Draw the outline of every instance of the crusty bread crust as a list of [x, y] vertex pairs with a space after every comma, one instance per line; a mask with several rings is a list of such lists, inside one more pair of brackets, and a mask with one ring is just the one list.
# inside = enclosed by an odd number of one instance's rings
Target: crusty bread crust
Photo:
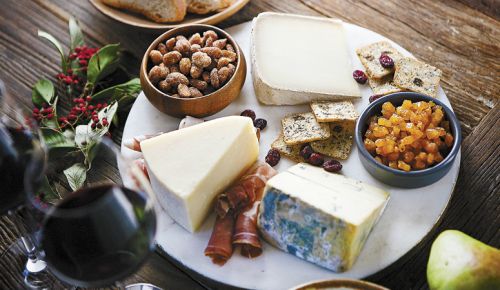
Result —
[[232, 4], [232, 0], [188, 0], [188, 6], [187, 11], [190, 13], [201, 14], [205, 14], [227, 8], [228, 7]]
[[168, 22], [173, 22], [182, 21], [186, 15], [187, 9], [187, 5], [186, 0], [166, 0], [164, 5], [168, 5], [168, 9], [173, 12], [169, 13], [168, 17], [163, 16], [156, 12], [146, 9], [139, 7], [133, 2], [124, 1], [120, 0], [101, 0], [106, 4], [113, 7], [128, 10], [142, 14], [148, 18], [154, 21], [159, 23]]

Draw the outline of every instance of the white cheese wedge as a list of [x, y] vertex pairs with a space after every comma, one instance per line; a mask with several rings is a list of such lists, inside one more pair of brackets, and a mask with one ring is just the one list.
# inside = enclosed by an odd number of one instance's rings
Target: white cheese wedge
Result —
[[361, 97], [361, 93], [358, 85], [352, 77], [353, 68], [343, 25], [340, 20], [325, 18], [266, 12], [258, 15], [253, 21], [251, 55], [253, 84], [257, 97], [261, 103], [273, 105], [291, 105], [308, 103], [314, 100], [331, 100]]
[[189, 231], [193, 232], [198, 229], [212, 208], [214, 198], [237, 179], [242, 174], [256, 161], [259, 151], [259, 145], [251, 119], [246, 117], [231, 116], [213, 120], [161, 135], [141, 142], [141, 146], [147, 166], [152, 186], [158, 197], [160, 203], [175, 221]]
[[342, 272], [350, 269], [357, 258], [372, 228], [382, 213], [389, 199], [388, 192], [338, 174], [333, 174], [307, 164], [300, 163], [270, 179], [267, 183], [258, 218], [258, 225], [261, 232], [267, 241], [279, 248], [300, 258], [337, 272]]

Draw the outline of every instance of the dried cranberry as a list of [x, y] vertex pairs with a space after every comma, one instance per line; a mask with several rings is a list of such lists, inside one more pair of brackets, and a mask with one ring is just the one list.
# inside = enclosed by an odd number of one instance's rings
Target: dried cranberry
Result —
[[280, 160], [280, 154], [278, 150], [273, 148], [269, 150], [265, 158], [265, 160], [270, 166], [274, 166], [278, 164]]
[[324, 162], [324, 157], [320, 154], [316, 153], [312, 153], [307, 161], [311, 164], [317, 166], [321, 166]]
[[252, 121], [255, 121], [256, 115], [254, 111], [249, 109], [245, 110], [239, 115], [242, 116], [248, 117], [252, 119]]
[[300, 156], [307, 160], [308, 159], [309, 159], [312, 153], [314, 153], [313, 149], [312, 148], [309, 144], [307, 144], [303, 146], [299, 154], [300, 154]]
[[255, 119], [254, 124], [255, 127], [260, 129], [262, 131], [265, 127], [266, 129], [267, 123], [267, 121], [265, 119], [257, 118], [259, 119]]
[[359, 70], [355, 70], [353, 73], [353, 77], [357, 82], [361, 84], [365, 84], [367, 80], [368, 79], [366, 75], [363, 71]]
[[381, 97], [383, 96], [381, 95], [372, 95], [371, 97], [370, 95], [369, 101], [370, 103], [376, 100]]
[[386, 54], [382, 54], [379, 59], [380, 64], [385, 68], [392, 68], [394, 65], [394, 63], [393, 59]]
[[331, 172], [337, 172], [341, 170], [342, 169], [342, 165], [339, 161], [332, 159], [323, 163], [323, 167], [326, 171]]

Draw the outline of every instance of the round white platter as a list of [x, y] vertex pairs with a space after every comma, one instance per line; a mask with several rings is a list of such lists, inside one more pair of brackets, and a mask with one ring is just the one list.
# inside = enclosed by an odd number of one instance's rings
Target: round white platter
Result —
[[[204, 276], [222, 283], [244, 288], [259, 289], [284, 289], [313, 280], [341, 278], [362, 278], [380, 271], [401, 257], [423, 239], [438, 221], [449, 201], [459, 172], [460, 158], [459, 155], [448, 174], [435, 184], [416, 189], [403, 189], [391, 187], [379, 182], [369, 175], [360, 162], [355, 144], [348, 160], [342, 162], [343, 166], [342, 174], [390, 191], [391, 198], [379, 222], [373, 229], [361, 253], [352, 269], [343, 273], [335, 273], [304, 261], [264, 243], [262, 255], [252, 260], [242, 257], [236, 251], [230, 260], [222, 267], [212, 264], [211, 260], [203, 254], [211, 233], [214, 222], [214, 215], [210, 216], [198, 232], [191, 234], [178, 225], [162, 209], [159, 215], [159, 226], [156, 239], [159, 247], [184, 266]], [[245, 109], [255, 109], [258, 118], [265, 118], [268, 122], [268, 126], [261, 134], [260, 154], [259, 158], [263, 160], [274, 139], [279, 135], [281, 117], [294, 112], [305, 112], [310, 111], [309, 105], [293, 106], [266, 106], [259, 104], [255, 96], [249, 69], [244, 87], [239, 97], [229, 106], [217, 114], [205, 119], [211, 119], [231, 115], [238, 115]], [[180, 120], [161, 113], [152, 106], [142, 92], [132, 107], [123, 134], [123, 140], [137, 135], [176, 130]], [[353, 69], [363, 68], [354, 51], [357, 47], [374, 42], [388, 39], [378, 34], [355, 25], [344, 23], [351, 54]], [[251, 21], [227, 29], [241, 47], [248, 61], [250, 61], [250, 43]], [[367, 106], [371, 90], [367, 84], [361, 87], [363, 99], [354, 103], [360, 114]], [[282, 171], [295, 163], [283, 158], [275, 168]], [[131, 158], [141, 157], [138, 153], [121, 146], [122, 153]], [[440, 87], [438, 99], [451, 107], [449, 101]], [[411, 55], [408, 51], [391, 41], [394, 46], [405, 55]], [[189, 172], [181, 172], [178, 174], [189, 174]]]

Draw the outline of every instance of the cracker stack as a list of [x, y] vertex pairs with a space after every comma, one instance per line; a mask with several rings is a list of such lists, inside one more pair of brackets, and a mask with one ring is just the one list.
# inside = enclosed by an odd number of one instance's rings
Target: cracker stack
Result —
[[[375, 95], [383, 95], [403, 91], [411, 91], [421, 93], [436, 98], [438, 90], [440, 78], [442, 74], [441, 70], [422, 62], [412, 58], [405, 57], [386, 41], [380, 41], [357, 49], [356, 52], [362, 64], [369, 79], [368, 81], [371, 88]], [[386, 54], [394, 60], [394, 68], [384, 68], [380, 63], [379, 59], [382, 54]]]
[[354, 126], [358, 115], [352, 103], [348, 101], [342, 101], [340, 102], [312, 102], [311, 105], [312, 112], [290, 115], [285, 117], [282, 121], [282, 132], [272, 144], [271, 147], [278, 150], [283, 156], [297, 162], [305, 162], [304, 158], [300, 154], [301, 148], [306, 144], [310, 144], [315, 152], [337, 159], [347, 159], [353, 143]]

